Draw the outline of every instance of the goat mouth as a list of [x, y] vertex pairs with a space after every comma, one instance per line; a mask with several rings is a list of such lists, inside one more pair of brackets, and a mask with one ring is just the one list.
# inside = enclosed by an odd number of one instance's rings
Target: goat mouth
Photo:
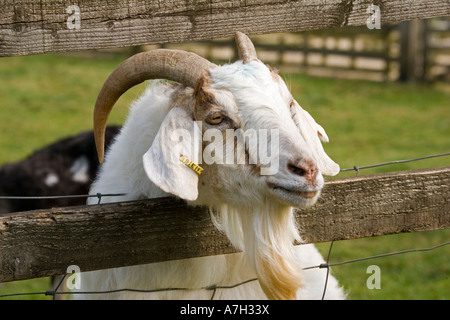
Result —
[[297, 195], [301, 196], [301, 197], [309, 199], [314, 197], [318, 192], [319, 191], [303, 191], [287, 189], [282, 187], [274, 187], [273, 190], [280, 190], [283, 192], [285, 192], [290, 194]]
[[315, 197], [318, 194], [319, 190], [307, 191], [295, 189], [291, 189], [284, 187], [276, 185], [273, 185], [269, 184], [269, 186], [272, 190], [274, 192], [278, 194], [285, 194], [291, 196], [299, 196], [306, 199], [310, 199]]

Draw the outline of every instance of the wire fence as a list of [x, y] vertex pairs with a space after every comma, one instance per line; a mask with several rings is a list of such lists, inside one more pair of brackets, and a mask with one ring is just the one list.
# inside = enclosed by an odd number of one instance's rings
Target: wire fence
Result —
[[[257, 278], [253, 278], [231, 285], [214, 285], [198, 288], [173, 288], [147, 289], [142, 289], [124, 288], [112, 290], [98, 291], [58, 291], [62, 286], [68, 274], [64, 274], [56, 286], [54, 290], [19, 293], [1, 294], [0, 298], [6, 298], [16, 296], [38, 295], [51, 296], [55, 299], [59, 296], [70, 295], [86, 295], [109, 294], [123, 292], [153, 293], [169, 291], [188, 291], [203, 290], [212, 291], [210, 300], [214, 300], [215, 295], [217, 290], [224, 289], [232, 289], [258, 280]], [[339, 262], [329, 263], [334, 242], [331, 242], [328, 252], [326, 263], [318, 265], [302, 268], [303, 270], [320, 269], [327, 269], [323, 291], [322, 300], [325, 298], [330, 270], [331, 267], [374, 259], [416, 252], [422, 252], [435, 250], [445, 246], [450, 245], [450, 241], [426, 248], [412, 249], [387, 253]]]
[[[98, 193], [96, 194], [67, 195], [43, 196], [0, 196], [0, 200], [28, 200], [59, 199], [82, 198], [98, 198], [98, 204], [100, 204], [103, 197], [115, 197], [126, 196], [128, 193]], [[434, 158], [448, 156], [450, 156], [450, 152], [446, 153], [442, 153], [408, 159], [402, 160], [396, 160], [374, 164], [362, 166], [358, 166], [356, 165], [350, 168], [340, 169], [340, 173], [344, 172], [355, 171], [358, 177], [360, 170], [396, 164], [412, 162]]]
[[372, 168], [389, 165], [411, 162], [412, 162], [429, 159], [438, 157], [449, 156], [450, 152], [446, 153], [442, 153], [438, 154], [419, 157], [410, 159], [402, 160], [397, 160], [386, 162], [375, 164], [363, 166], [355, 166], [351, 168], [341, 169], [340, 172], [355, 171], [357, 176], [359, 175], [359, 171], [363, 169], [367, 169]]
[[[211, 291], [210, 300], [214, 300], [217, 290], [221, 290], [232, 289], [259, 280], [255, 277], [235, 284], [227, 285], [219, 285], [213, 284], [205, 287], [197, 288], [173, 288], [147, 289], [121, 288], [113, 290], [103, 291], [69, 291], [61, 290], [64, 286], [64, 282], [68, 274], [64, 274], [53, 290], [30, 292], [0, 294], [0, 299], [17, 296], [23, 296], [38, 295], [51, 296], [56, 299], [62, 296], [73, 295], [89, 295], [108, 294], [124, 292], [154, 293], [172, 291], [183, 291], [204, 290]], [[337, 266], [374, 259], [416, 252], [422, 252], [436, 250], [445, 246], [450, 245], [450, 241], [437, 244], [431, 247], [399, 251], [370, 256], [344, 261], [330, 263], [330, 259], [334, 243], [333, 240], [330, 245], [325, 263], [318, 265], [303, 268], [303, 270], [318, 269], [328, 269], [324, 281], [324, 285], [322, 299], [325, 299], [330, 272], [330, 268]], [[101, 204], [102, 197], [124, 196], [127, 193], [112, 193], [106, 194], [96, 193], [98, 194], [53, 196], [0, 196], [0, 200], [16, 200], [39, 199], [85, 198], [94, 197], [98, 198], [98, 204]], [[341, 172], [354, 171], [358, 177], [360, 170], [389, 165], [416, 161], [445, 156], [450, 156], [450, 152], [432, 155], [403, 160], [398, 160], [363, 166], [355, 166], [351, 168], [340, 169]]]

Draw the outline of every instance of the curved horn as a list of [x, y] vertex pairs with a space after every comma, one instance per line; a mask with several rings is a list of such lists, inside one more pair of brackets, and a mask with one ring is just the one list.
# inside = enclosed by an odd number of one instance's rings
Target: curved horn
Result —
[[94, 134], [99, 161], [102, 163], [104, 158], [104, 136], [108, 117], [114, 105], [121, 95], [130, 88], [146, 80], [153, 79], [165, 79], [175, 81], [187, 86], [195, 88], [197, 82], [204, 72], [215, 67], [214, 64], [195, 54], [179, 50], [158, 49], [150, 51], [144, 52], [135, 55], [127, 59], [116, 68], [106, 80], [99, 94], [95, 105], [94, 114]]
[[252, 61], [257, 60], [258, 60], [256, 53], [256, 51], [252, 42], [248, 36], [241, 32], [236, 32], [235, 34], [235, 38], [238, 50], [239, 56], [239, 58], [244, 61], [242, 62], [245, 64]]

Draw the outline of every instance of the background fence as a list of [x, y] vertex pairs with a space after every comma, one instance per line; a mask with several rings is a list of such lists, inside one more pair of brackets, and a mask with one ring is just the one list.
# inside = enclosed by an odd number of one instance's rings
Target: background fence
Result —
[[[365, 79], [381, 81], [390, 80], [449, 81], [450, 67], [450, 18], [442, 17], [438, 18], [383, 24], [382, 29], [370, 29], [365, 26], [346, 27], [293, 33], [280, 33], [253, 37], [254, 44], [262, 61], [276, 66], [282, 72], [299, 72], [319, 76], [325, 76], [338, 78]], [[237, 56], [233, 38], [226, 39], [196, 42], [183, 45], [180, 47], [196, 52], [212, 61], [223, 63], [236, 60]], [[179, 44], [148, 45], [145, 49], [160, 47], [173, 47], [180, 48]]]
[[[367, 8], [373, 1], [326, 1], [309, 0], [300, 2], [262, 1], [244, 3], [237, 1], [204, 2], [168, 1], [158, 5], [144, 1], [116, 1], [105, 6], [104, 1], [77, 1], [80, 11], [80, 29], [67, 28], [67, 20], [73, 13], [68, 14], [66, 4], [55, 0], [43, 0], [38, 5], [33, 1], [1, 1], [0, 56], [8, 56], [138, 45], [153, 43], [161, 44], [228, 37], [238, 30], [251, 34], [322, 29], [336, 27], [365, 25], [368, 18]], [[68, 265], [76, 264], [84, 271], [176, 259], [235, 252], [225, 237], [214, 228], [205, 209], [186, 207], [183, 202], [167, 198], [124, 203], [43, 210], [8, 215], [0, 218], [0, 282], [64, 274]], [[314, 208], [297, 212], [297, 218], [308, 243], [404, 232], [449, 228], [449, 203], [450, 167], [441, 168], [332, 180], [327, 183], [321, 199]], [[433, 0], [429, 1], [414, 1], [406, 4], [402, 1], [375, 1], [381, 10], [381, 26], [399, 21], [450, 15], [450, 3]], [[118, 251], [124, 254], [117, 256]]]

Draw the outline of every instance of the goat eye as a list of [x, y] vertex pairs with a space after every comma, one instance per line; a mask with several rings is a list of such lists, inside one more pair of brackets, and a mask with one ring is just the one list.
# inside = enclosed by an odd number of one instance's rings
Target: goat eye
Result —
[[209, 124], [212, 125], [217, 125], [223, 122], [224, 118], [224, 116], [219, 113], [215, 113], [210, 116], [207, 117], [205, 121]]

